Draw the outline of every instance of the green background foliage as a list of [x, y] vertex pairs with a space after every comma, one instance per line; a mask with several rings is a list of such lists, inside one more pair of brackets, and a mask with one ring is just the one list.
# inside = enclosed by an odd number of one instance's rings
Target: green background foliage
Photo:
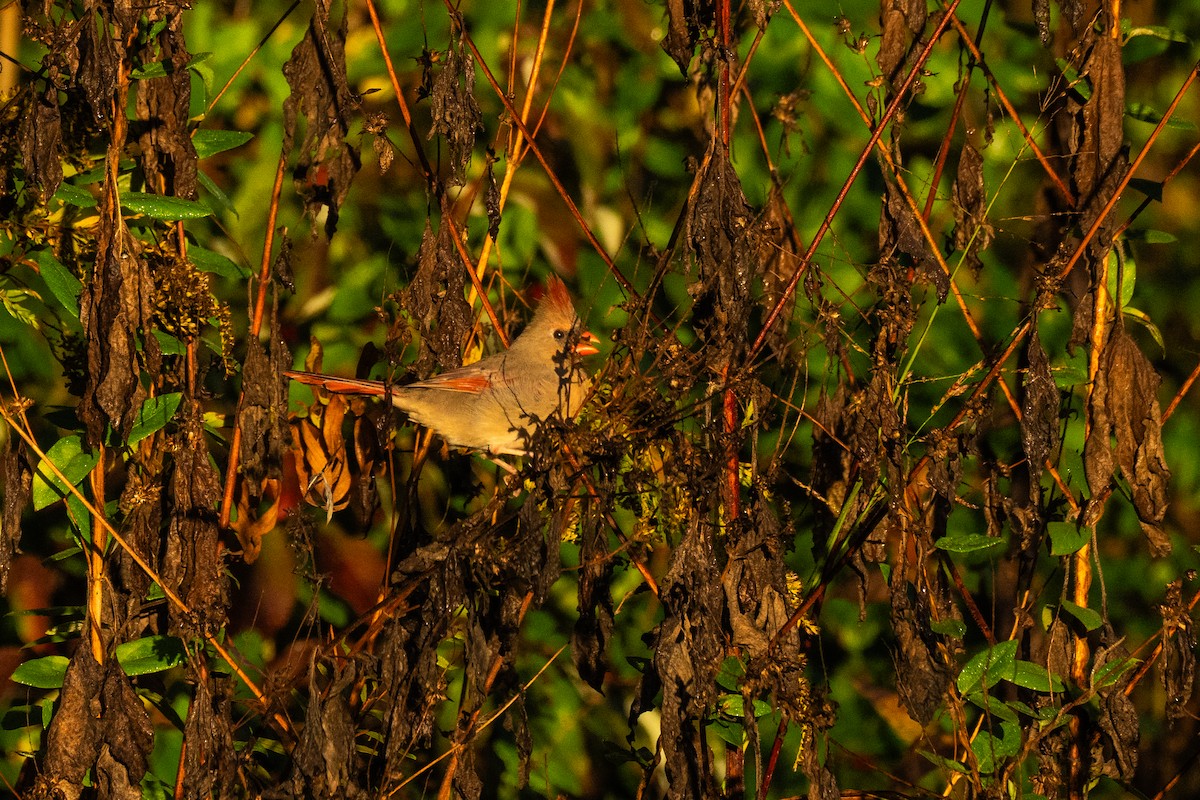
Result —
[[[946, 27], [943, 4], [850, 2], [821, 8], [765, 3], [444, 4], [317, 1], [97, 7], [74, 3], [8, 5], [0, 144], [0, 346], [4, 355], [3, 686], [0, 776], [16, 796], [81, 784], [97, 794], [530, 797], [837, 797], [839, 790], [921, 796], [1116, 797], [1200, 792], [1193, 684], [1199, 411], [1191, 390], [1200, 346], [1197, 226], [1195, 16], [1185, 4], [1066, 5], [959, 3]], [[376, 404], [333, 401], [279, 377], [291, 367], [407, 380], [501, 348], [550, 273], [566, 278], [586, 325], [604, 340], [592, 401], [576, 423], [549, 427], [515, 477], [444, 447]], [[536, 133], [539, 159], [522, 146], [503, 95]]]

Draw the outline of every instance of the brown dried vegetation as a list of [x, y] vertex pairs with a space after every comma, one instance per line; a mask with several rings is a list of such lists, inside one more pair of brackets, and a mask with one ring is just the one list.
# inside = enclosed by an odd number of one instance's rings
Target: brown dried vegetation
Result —
[[[374, 4], [316, 2], [306, 31], [283, 66], [282, 142], [260, 271], [249, 283], [244, 322], [218, 295], [186, 212], [201, 193], [184, 3], [53, 4], [23, 4], [27, 37], [45, 46], [40, 69], [6, 100], [0, 148], [5, 213], [23, 232], [17, 254], [45, 280], [79, 284], [77, 318], [46, 334], [73, 375], [82, 475], [53, 475], [42, 453], [51, 429], [6, 395], [0, 589], [9, 582], [35, 480], [58, 484], [82, 550], [83, 618], [47, 729], [15, 788], [32, 798], [112, 795], [138, 797], [159, 728], [179, 728], [177, 797], [496, 796], [492, 723], [502, 720], [525, 786], [545, 730], [523, 658], [532, 614], [556, 615], [555, 592], [569, 586], [579, 614], [565, 623], [579, 692], [605, 692], [628, 718], [628, 739], [607, 743], [636, 777], [610, 778], [597, 766], [580, 796], [763, 797], [799, 772], [811, 798], [841, 796], [830, 732], [837, 722], [818, 619], [830, 599], [886, 604], [891, 663], [878, 694], [915, 721], [914, 748], [896, 761], [895, 784], [918, 796], [915, 748], [930, 752], [942, 790], [997, 797], [1016, 791], [1075, 798], [1102, 776], [1133, 784], [1141, 732], [1131, 696], [1151, 664], [1160, 667], [1166, 721], [1194, 731], [1194, 629], [1182, 578], [1161, 589], [1161, 633], [1134, 670], [1123, 623], [1093, 591], [1103, 519], [1128, 498], [1150, 557], [1171, 553], [1160, 376], [1125, 323], [1118, 199], [1132, 178], [1123, 126], [1126, 84], [1116, 20], [1062, 4], [1069, 59], [1088, 91], [1059, 82], [1046, 99], [1052, 134], [1037, 152], [1038, 186], [1010, 329], [979, 325], [980, 305], [961, 288], [999, 239], [984, 159], [1005, 100], [986, 107], [987, 129], [963, 133], [959, 115], [973, 79], [1003, 94], [952, 5], [930, 12], [925, 2], [882, 1], [857, 164], [837, 180], [878, 182], [878, 233], [858, 291], [847, 293], [822, 242], [840, 221], [844, 191], [806, 245], [774, 166], [771, 186], [747, 187], [731, 150], [732, 126], [763, 124], [741, 74], [754, 55], [737, 41], [802, 18], [779, 4], [667, 0], [663, 46], [701, 103], [685, 193], [668, 243], [607, 254], [572, 198], [584, 194], [553, 146], [560, 133], [501, 89], [457, 10], [441, 17], [449, 46], [420, 54], [422, 118], [398, 96], [404, 125], [388, 126], [348, 80], [347, 35], [369, 30]], [[382, 366], [394, 380], [452, 369], [491, 335], [505, 342], [521, 313], [488, 258], [512, 195], [485, 132], [502, 141], [507, 169], [531, 153], [549, 179], [523, 188], [540, 203], [569, 209], [553, 238], [565, 269], [579, 268], [583, 238], [624, 293], [623, 319], [582, 421], [546, 420], [520, 473], [502, 479], [407, 433], [393, 409], [319, 393], [298, 412], [280, 374], [306, 346], [308, 370], [322, 368], [322, 342], [298, 344], [285, 309], [294, 288], [291, 244], [275, 222], [287, 173], [316, 237], [334, 238], [362, 166], [361, 139], [370, 134], [379, 167], [421, 182], [427, 216], [409, 259], [413, 276], [373, 311], [382, 348], [364, 347], [357, 370]], [[907, 127], [935, 45], [963, 55], [930, 186], [951, 185], [923, 205], [906, 181]], [[912, 394], [928, 319], [957, 313], [979, 360], [933, 401]], [[153, 719], [143, 701], [159, 684], [119, 668], [118, 644], [179, 642], [188, 700], [183, 719], [164, 701]], [[1062, 392], [1040, 313], [1064, 306], [1074, 315], [1071, 343], [1090, 359], [1079, 399]], [[267, 581], [260, 628], [279, 650], [256, 668], [230, 642], [236, 602]], [[96, 171], [95, 215], [85, 237], [46, 211], [67, 176]], [[1083, 416], [1083, 487], [1063, 473], [1064, 431], [1072, 415]], [[314, 600], [299, 622], [269, 610], [271, 590], [290, 606], [300, 579]], [[353, 532], [387, 531], [380, 548], [322, 531], [332, 518]], [[353, 609], [351, 620], [321, 619], [321, 593], [332, 590]], [[489, 239], [470, 233], [465, 209], [481, 192]], [[1051, 40], [1048, 4], [1031, 9], [1043, 43]], [[972, 654], [1007, 653], [1005, 676]], [[775, 110], [794, 131], [796, 93]], [[145, 417], [172, 397], [174, 404], [156, 428]], [[736, 731], [745, 747], [715, 739], [717, 727]], [[228, 426], [217, 435], [206, 413], [220, 409]], [[648, 713], [660, 729], [649, 741], [639, 728]], [[962, 560], [979, 549], [996, 561]]]

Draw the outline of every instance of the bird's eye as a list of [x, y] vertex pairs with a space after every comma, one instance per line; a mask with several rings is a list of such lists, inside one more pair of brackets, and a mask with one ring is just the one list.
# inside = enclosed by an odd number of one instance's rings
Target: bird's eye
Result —
[[560, 341], [564, 339], [566, 335], [566, 331], [561, 329], [556, 329], [553, 334], [555, 339]]

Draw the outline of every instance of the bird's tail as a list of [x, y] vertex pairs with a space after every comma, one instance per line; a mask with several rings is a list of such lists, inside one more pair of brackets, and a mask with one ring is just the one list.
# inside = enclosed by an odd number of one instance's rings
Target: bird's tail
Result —
[[283, 374], [291, 379], [307, 385], [318, 386], [330, 392], [341, 394], [353, 394], [373, 396], [382, 396], [388, 393], [384, 382], [378, 381], [346, 378], [309, 372], [284, 370]]

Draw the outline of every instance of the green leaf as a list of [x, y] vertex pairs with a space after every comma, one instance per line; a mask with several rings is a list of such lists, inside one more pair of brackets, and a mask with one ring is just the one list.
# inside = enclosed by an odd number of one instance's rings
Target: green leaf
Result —
[[[1130, 102], [1127, 106], [1126, 111], [1127, 115], [1134, 119], [1148, 123], [1157, 125], [1163, 118], [1161, 113], [1149, 105], [1138, 102]], [[1198, 131], [1197, 125], [1190, 120], [1173, 117], [1166, 122], [1164, 127], [1191, 132]]]
[[933, 764], [948, 770], [962, 774], [968, 774], [971, 772], [962, 763], [936, 754], [928, 751], [920, 750], [919, 753]]
[[1091, 86], [1088, 80], [1080, 75], [1077, 69], [1071, 65], [1068, 61], [1062, 58], [1057, 58], [1056, 63], [1067, 82], [1070, 89], [1074, 90], [1085, 102], [1091, 98]]
[[994, 773], [1003, 759], [1016, 755], [1019, 751], [1021, 742], [1021, 735], [1019, 726], [1011, 722], [1000, 722], [1000, 728], [1002, 735], [998, 737], [986, 731], [980, 731], [972, 742], [972, 750], [975, 754], [980, 772], [986, 774]]
[[1109, 297], [1115, 300], [1119, 299], [1119, 305], [1123, 307], [1128, 305], [1132, 297], [1136, 280], [1136, 261], [1130, 256], [1119, 257], [1116, 250], [1111, 250], [1108, 256], [1107, 263], [1107, 286]]
[[88, 191], [71, 183], [63, 182], [53, 196], [53, 198], [65, 204], [83, 208], [91, 208], [96, 206], [99, 201]]
[[151, 331], [158, 342], [160, 349], [164, 355], [181, 355], [186, 353], [186, 346], [177, 338], [159, 330]]
[[219, 275], [220, 277], [238, 281], [243, 280], [251, 275], [251, 270], [216, 252], [192, 244], [188, 249], [188, 256], [199, 270]]
[[1051, 556], [1065, 556], [1075, 553], [1091, 541], [1091, 529], [1081, 528], [1073, 522], [1059, 522], [1047, 523], [1047, 531], [1051, 544]]
[[211, 215], [211, 210], [197, 202], [181, 198], [136, 192], [128, 192], [120, 198], [122, 207], [135, 214], [140, 214], [155, 219], [170, 221], [204, 218]]
[[1123, 235], [1130, 241], [1138, 241], [1150, 244], [1167, 244], [1174, 243], [1178, 241], [1177, 237], [1168, 232], [1154, 229], [1140, 229], [1136, 230], [1128, 231]]
[[1114, 659], [1106, 662], [1100, 667], [1094, 671], [1092, 682], [1092, 689], [1101, 689], [1115, 684], [1120, 681], [1127, 672], [1141, 663], [1140, 659], [1130, 658]]
[[1024, 688], [1044, 693], [1064, 691], [1064, 685], [1059, 676], [1050, 673], [1045, 666], [1022, 660], [1014, 661], [1012, 675], [1009, 679], [1013, 683]]
[[991, 715], [1002, 720], [1018, 723], [1019, 719], [1017, 712], [1010, 703], [1004, 702], [981, 691], [967, 695], [966, 699], [970, 702]]
[[175, 636], [154, 635], [123, 643], [115, 648], [115, 657], [129, 677], [164, 671], [186, 661], [187, 654], [182, 640]]
[[988, 550], [1004, 543], [1004, 539], [989, 536], [982, 534], [953, 534], [942, 537], [934, 543], [937, 548], [950, 552], [963, 554]]
[[[79, 485], [97, 464], [99, 455], [84, 451], [80, 436], [70, 436], [56, 442], [46, 453], [47, 460], [57, 466], [72, 485]], [[52, 504], [69, 494], [69, 488], [60, 481], [51, 471], [44, 459], [35, 471], [32, 483], [32, 497], [34, 509], [39, 510]]]
[[962, 638], [966, 632], [965, 624], [960, 620], [952, 618], [930, 622], [930, 627], [933, 632], [943, 635], [958, 638]]
[[51, 655], [27, 661], [18, 666], [11, 676], [11, 680], [17, 683], [41, 689], [54, 689], [61, 688], [69, 662], [68, 658], [58, 655]]
[[197, 178], [202, 187], [215, 199], [219, 207], [223, 209], [235, 217], [241, 218], [231, 201], [225, 193], [204, 171], [198, 171]]
[[198, 129], [193, 133], [192, 138], [193, 145], [197, 153], [198, 158], [203, 159], [219, 153], [239, 147], [252, 139], [254, 134], [249, 132], [222, 130]]
[[41, 297], [35, 291], [28, 289], [0, 289], [0, 302], [12, 317], [24, 324], [36, 330], [41, 330], [41, 321], [37, 312], [29, 304], [31, 300], [41, 301]]
[[80, 315], [79, 300], [82, 290], [82, 284], [47, 248], [28, 253], [30, 258], [38, 265], [39, 273], [54, 297], [74, 319], [78, 320]]
[[1081, 606], [1068, 600], [1063, 600], [1062, 608], [1076, 618], [1084, 627], [1088, 631], [1096, 630], [1102, 626], [1103, 620], [1099, 613], [1093, 609]]
[[[141, 65], [130, 72], [130, 76], [136, 80], [144, 80], [165, 77], [176, 70], [173, 66], [169, 71], [165, 62], [150, 62]], [[211, 52], [196, 53], [182, 68], [187, 69], [206, 60], [212, 56]]]
[[969, 660], [962, 670], [957, 680], [957, 686], [960, 693], [966, 695], [980, 689], [986, 689], [1002, 680], [1011, 679], [1017, 646], [1016, 640], [1009, 640], [1000, 643], [977, 654]]
[[1136, 321], [1143, 325], [1161, 349], [1165, 352], [1165, 344], [1164, 339], [1160, 330], [1151, 320], [1147, 314], [1139, 309], [1128, 307], [1122, 309], [1125, 317]]
[[1122, 32], [1127, 40], [1137, 37], [1146, 36], [1155, 38], [1170, 42], [1189, 43], [1189, 38], [1184, 33], [1165, 26], [1147, 25], [1133, 27], [1130, 19], [1126, 18], [1121, 21]]
[[177, 392], [146, 399], [135, 419], [129, 434], [127, 445], [132, 446], [163, 428], [175, 414], [181, 402], [182, 394]]

